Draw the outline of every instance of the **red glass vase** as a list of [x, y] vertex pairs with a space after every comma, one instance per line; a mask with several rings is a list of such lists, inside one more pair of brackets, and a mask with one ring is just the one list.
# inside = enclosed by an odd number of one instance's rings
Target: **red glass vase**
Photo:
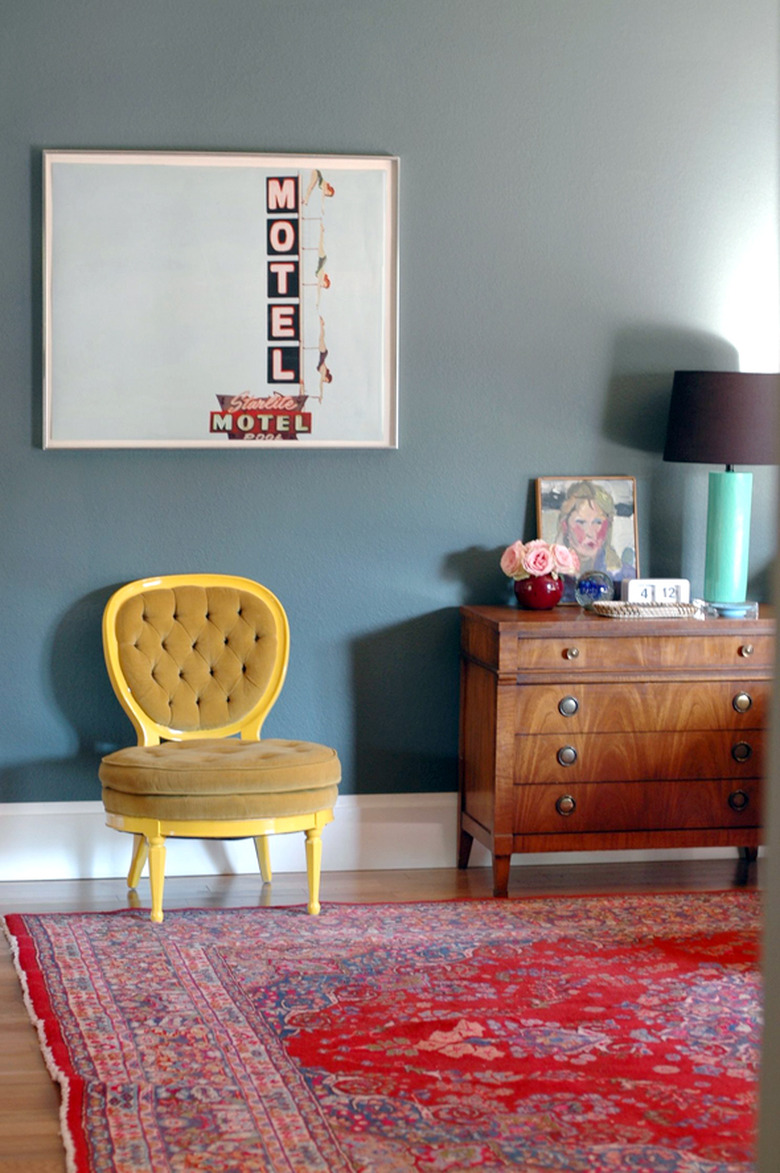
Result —
[[549, 575], [531, 576], [527, 578], [514, 580], [514, 593], [520, 606], [527, 609], [551, 609], [557, 605], [562, 596], [564, 588], [564, 580], [560, 577]]

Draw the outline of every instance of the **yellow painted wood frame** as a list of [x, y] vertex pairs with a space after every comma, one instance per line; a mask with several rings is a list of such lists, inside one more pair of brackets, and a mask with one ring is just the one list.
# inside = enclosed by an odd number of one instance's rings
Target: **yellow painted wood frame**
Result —
[[[165, 740], [179, 741], [239, 735], [242, 739], [259, 740], [264, 720], [280, 693], [286, 674], [289, 655], [289, 623], [282, 604], [270, 590], [257, 582], [239, 576], [216, 574], [165, 575], [134, 581], [117, 590], [110, 598], [104, 610], [102, 630], [105, 661], [114, 691], [132, 723], [140, 746], [154, 746]], [[226, 725], [183, 731], [152, 720], [135, 698], [122, 670], [116, 633], [116, 620], [121, 607], [134, 596], [158, 589], [174, 589], [186, 586], [230, 588], [250, 593], [266, 604], [274, 622], [277, 653], [266, 687], [254, 705], [239, 718]], [[333, 809], [323, 809], [310, 814], [243, 820], [171, 820], [148, 817], [132, 817], [106, 812], [106, 825], [135, 836], [133, 853], [127, 879], [128, 888], [135, 889], [148, 859], [152, 899], [151, 920], [161, 924], [165, 865], [165, 841], [167, 837], [228, 839], [253, 838], [262, 879], [268, 884], [273, 878], [267, 837], [276, 833], [304, 832], [308, 889], [308, 912], [315, 915], [320, 911], [319, 894], [323, 827], [333, 820]]]
[[323, 827], [333, 820], [333, 809], [324, 809], [313, 814], [249, 820], [165, 820], [117, 815], [107, 812], [106, 824], [114, 829], [134, 835], [134, 848], [127, 880], [128, 889], [135, 889], [148, 859], [151, 891], [151, 920], [157, 924], [163, 921], [163, 895], [167, 838], [230, 839], [253, 838], [263, 883], [272, 882], [272, 870], [267, 838], [275, 833], [305, 832], [306, 840], [305, 849], [308, 892], [307, 912], [317, 916], [320, 911], [319, 893], [320, 887], [322, 844], [321, 836]]
[[[147, 746], [158, 745], [163, 740], [202, 739], [238, 735], [243, 739], [259, 740], [264, 720], [278, 697], [285, 680], [289, 656], [290, 633], [288, 619], [280, 601], [269, 589], [258, 583], [240, 576], [209, 574], [165, 576], [134, 581], [117, 590], [111, 597], [105, 607], [102, 624], [103, 647], [107, 671], [116, 695], [136, 730], [139, 745]], [[266, 604], [274, 621], [277, 650], [276, 660], [265, 690], [250, 710], [229, 724], [203, 729], [183, 731], [159, 723], [150, 718], [133, 695], [121, 667], [116, 628], [117, 614], [128, 600], [147, 591], [173, 589], [184, 586], [217, 587], [249, 592]]]

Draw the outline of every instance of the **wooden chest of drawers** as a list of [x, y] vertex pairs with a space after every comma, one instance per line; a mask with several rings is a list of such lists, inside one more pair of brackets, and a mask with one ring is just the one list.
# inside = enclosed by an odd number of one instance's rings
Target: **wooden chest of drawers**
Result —
[[774, 617], [765, 607], [757, 620], [689, 619], [639, 620], [609, 619], [569, 606], [540, 613], [500, 607], [461, 608], [461, 662], [459, 866], [466, 867], [474, 838], [492, 851], [495, 895], [506, 895], [511, 854], [525, 852], [734, 845], [754, 856], [761, 838], [761, 786], [767, 737], [770, 688], [774, 664]]

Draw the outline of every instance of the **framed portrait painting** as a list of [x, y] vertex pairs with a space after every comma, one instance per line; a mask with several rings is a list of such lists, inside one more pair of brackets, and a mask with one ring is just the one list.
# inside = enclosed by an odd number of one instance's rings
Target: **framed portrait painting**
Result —
[[45, 150], [44, 155], [44, 448], [190, 447], [289, 451], [307, 447], [396, 447], [397, 213], [398, 158], [379, 156], [280, 155], [241, 153]]
[[[616, 598], [620, 598], [620, 584], [624, 579], [638, 577], [639, 571], [635, 478], [628, 476], [559, 476], [538, 478], [536, 484], [537, 534], [547, 542], [565, 545], [577, 554], [581, 573], [590, 570], [605, 571], [615, 582]], [[567, 576], [562, 602], [575, 602], [575, 579]]]

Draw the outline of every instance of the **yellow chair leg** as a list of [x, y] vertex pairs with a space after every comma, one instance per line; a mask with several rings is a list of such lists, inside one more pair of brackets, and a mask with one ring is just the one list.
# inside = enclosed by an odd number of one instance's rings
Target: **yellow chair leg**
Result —
[[151, 888], [151, 920], [155, 923], [163, 923], [163, 897], [165, 862], [166, 857], [165, 838], [160, 836], [152, 838], [148, 841], [149, 853], [149, 869]]
[[257, 836], [254, 840], [255, 848], [262, 879], [266, 883], [271, 883], [272, 879], [272, 873], [268, 835]]
[[135, 834], [131, 862], [127, 878], [127, 885], [129, 889], [135, 889], [139, 882], [148, 857], [148, 844], [144, 835], [140, 834]]
[[306, 830], [306, 860], [309, 900], [307, 908], [309, 914], [318, 915], [320, 911], [319, 895], [322, 847], [322, 830], [319, 826]]

